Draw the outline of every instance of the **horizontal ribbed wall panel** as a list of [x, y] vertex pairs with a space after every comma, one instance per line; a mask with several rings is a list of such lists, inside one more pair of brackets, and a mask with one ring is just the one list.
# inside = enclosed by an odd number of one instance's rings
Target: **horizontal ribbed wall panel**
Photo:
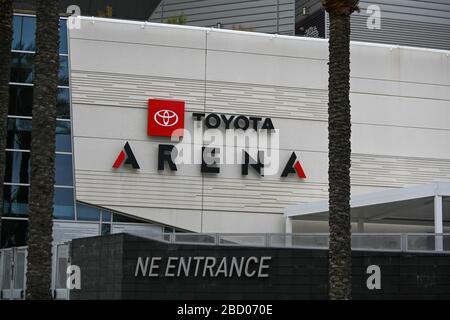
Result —
[[317, 120], [327, 120], [327, 109], [328, 93], [326, 90], [314, 89], [309, 89], [286, 87], [236, 83], [217, 81], [207, 81], [206, 100], [206, 110], [221, 113], [238, 114], [242, 114], [244, 109], [246, 114], [268, 117], [289, 118]]
[[354, 41], [360, 41], [382, 43], [407, 46], [411, 46], [438, 49], [450, 50], [450, 25], [436, 24], [423, 22], [399, 20], [397, 19], [381, 18], [381, 30], [369, 30], [366, 26], [367, 21], [365, 17], [361, 16], [352, 16], [352, 30], [351, 39]]
[[[351, 39], [355, 41], [359, 41], [381, 43], [397, 45], [420, 47], [437, 49], [450, 50], [450, 6], [450, 1], [444, 0], [398, 0], [394, 1], [388, 0], [377, 0], [376, 2], [368, 1], [360, 1], [361, 12], [352, 14], [352, 22]], [[370, 15], [366, 12], [368, 5], [378, 5], [381, 10], [381, 29], [377, 30], [372, 30], [367, 28], [367, 20]], [[327, 18], [327, 29], [329, 29], [329, 22]]]
[[202, 181], [201, 177], [177, 176], [163, 175], [138, 172], [134, 173], [91, 171], [78, 169], [76, 172], [76, 178], [77, 200], [104, 206], [131, 206], [155, 208], [168, 208], [191, 209], [201, 210], [201, 205]]
[[226, 179], [215, 177], [213, 178], [205, 178], [203, 209], [216, 211], [221, 210], [240, 212], [251, 212], [280, 213], [287, 205], [291, 204], [324, 200], [327, 196], [327, 191], [328, 187], [324, 184], [305, 183], [300, 181], [268, 181], [263, 179], [257, 180]]
[[[145, 108], [148, 97], [186, 100], [187, 110], [194, 111], [204, 110], [204, 102], [205, 86], [203, 81], [195, 80], [133, 75], [80, 71], [73, 70], [72, 75], [72, 98], [74, 104], [87, 104]], [[217, 113], [244, 114], [268, 117], [290, 118], [327, 121], [327, 104], [328, 94], [326, 90], [237, 83], [217, 81], [207, 81], [206, 88], [206, 108]]]
[[168, 18], [180, 16], [183, 13], [186, 17], [188, 25], [207, 27], [214, 27], [220, 22], [224, 28], [230, 29], [235, 28], [243, 28], [258, 32], [277, 33], [294, 35], [295, 15], [295, 0], [245, 0], [247, 1], [232, 0], [163, 0], [150, 17], [148, 21], [155, 22], [166, 22]]
[[450, 181], [450, 160], [421, 158], [395, 157], [361, 154], [352, 154], [351, 180], [352, 184], [369, 186], [392, 187], [402, 187], [414, 184], [421, 184], [439, 181]]
[[[191, 209], [198, 210], [221, 210], [239, 212], [255, 212], [278, 213], [286, 206], [290, 204], [324, 200], [327, 196], [327, 184], [322, 184], [297, 181], [277, 181], [261, 179], [236, 179], [204, 176], [204, 188], [201, 175], [195, 177], [178, 175], [139, 173], [121, 173], [80, 170], [76, 170], [76, 178], [77, 196], [79, 200], [100, 205], [133, 206], [153, 208]], [[351, 185], [381, 187], [403, 187], [408, 185], [450, 180], [450, 160], [380, 156], [363, 154], [352, 154]]]
[[177, 99], [186, 101], [187, 109], [192, 111], [204, 109], [204, 91], [205, 86], [204, 81], [200, 80], [170, 78], [97, 72], [82, 71], [72, 70], [71, 75], [72, 100], [73, 104], [82, 104], [105, 105], [125, 107], [132, 107], [147, 108], [148, 97], [154, 97], [172, 99]]

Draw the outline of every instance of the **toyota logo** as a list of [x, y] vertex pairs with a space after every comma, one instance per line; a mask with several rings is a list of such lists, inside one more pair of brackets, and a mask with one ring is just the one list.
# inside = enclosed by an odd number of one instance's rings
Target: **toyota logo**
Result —
[[173, 111], [169, 110], [161, 110], [157, 112], [156, 112], [154, 116], [154, 118], [155, 122], [161, 126], [168, 127], [169, 127], [173, 126], [177, 124], [179, 119], [177, 114]]

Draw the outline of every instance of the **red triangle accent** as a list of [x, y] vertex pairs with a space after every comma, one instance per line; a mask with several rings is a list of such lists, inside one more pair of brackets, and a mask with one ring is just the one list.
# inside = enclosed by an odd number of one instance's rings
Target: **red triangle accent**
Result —
[[113, 165], [113, 168], [117, 169], [118, 168], [119, 168], [125, 159], [125, 152], [122, 150], [119, 154]]
[[294, 166], [295, 169], [300, 179], [305, 179], [306, 177], [306, 176], [302, 167], [299, 161], [297, 161]]

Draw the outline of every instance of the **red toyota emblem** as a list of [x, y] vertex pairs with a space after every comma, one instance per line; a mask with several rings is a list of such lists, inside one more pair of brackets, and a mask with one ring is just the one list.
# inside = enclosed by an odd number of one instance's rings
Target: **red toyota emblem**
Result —
[[156, 112], [154, 116], [154, 119], [157, 124], [161, 126], [168, 127], [169, 127], [173, 126], [177, 124], [179, 119], [177, 114], [174, 112], [170, 110], [161, 110], [157, 112]]
[[148, 116], [148, 136], [183, 136], [184, 122], [184, 113], [185, 105], [184, 101], [155, 99], [149, 99]]

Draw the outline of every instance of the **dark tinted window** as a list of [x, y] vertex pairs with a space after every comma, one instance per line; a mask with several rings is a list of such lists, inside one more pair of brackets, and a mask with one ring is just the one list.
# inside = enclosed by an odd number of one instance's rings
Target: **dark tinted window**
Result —
[[[6, 154], [6, 163], [5, 182], [16, 183], [29, 183], [30, 161], [30, 152], [7, 151]], [[56, 185], [67, 186], [73, 186], [72, 161], [72, 155], [60, 154], [56, 154], [55, 169], [56, 169], [55, 173]]]
[[10, 81], [20, 83], [33, 83], [33, 66], [34, 54], [24, 53], [17, 53], [13, 52], [12, 55], [11, 74]]
[[21, 43], [21, 50], [28, 51], [35, 51], [35, 40], [36, 22], [36, 18], [34, 17], [24, 17], [26, 16], [22, 17], [23, 21], [22, 22]]
[[7, 148], [12, 149], [16, 149], [29, 150], [31, 143], [31, 119], [10, 118], [8, 119], [7, 136]]
[[54, 217], [57, 219], [65, 219], [74, 220], [74, 192], [73, 188], [55, 188], [54, 195]]
[[164, 233], [173, 233], [174, 231], [174, 229], [170, 227], [164, 227]]
[[56, 126], [56, 151], [63, 152], [71, 152], [72, 148], [71, 147], [71, 123], [67, 121], [57, 121]]
[[110, 221], [111, 221], [111, 216], [112, 218], [111, 212], [104, 210], [102, 210], [102, 220], [103, 222]]
[[31, 51], [35, 51], [35, 39], [36, 21], [35, 17], [19, 16], [14, 16], [13, 27], [13, 34], [12, 49], [14, 50]]
[[4, 185], [4, 209], [3, 216], [26, 216], [28, 213], [29, 188], [30, 187], [24, 186], [16, 186]]
[[60, 56], [59, 61], [59, 85], [62, 86], [69, 86], [69, 82], [68, 65], [68, 57], [66, 56]]
[[56, 154], [55, 169], [56, 169], [55, 176], [55, 183], [56, 185], [65, 186], [72, 186], [73, 184], [73, 178], [72, 159], [72, 155], [62, 154]]
[[1, 242], [1, 247], [4, 248], [10, 247], [25, 246], [27, 241], [28, 235], [28, 220], [16, 220], [2, 219]]
[[102, 224], [101, 227], [101, 235], [106, 235], [111, 233], [111, 225], [109, 224]]
[[113, 221], [116, 222], [120, 222], [137, 223], [142, 223], [145, 221], [140, 220], [125, 216], [126, 215], [114, 214], [113, 217]]
[[64, 119], [70, 119], [70, 104], [69, 89], [65, 88], [60, 88], [59, 90], [58, 88], [57, 113], [57, 118]]
[[[10, 118], [8, 120], [7, 143], [7, 149], [13, 149], [30, 150], [31, 142], [31, 131], [32, 119]], [[63, 152], [71, 152], [71, 126], [70, 122], [66, 121], [57, 121], [56, 126], [56, 151]]]
[[33, 94], [33, 86], [10, 85], [10, 96], [9, 111], [9, 115], [28, 116], [32, 116]]
[[30, 152], [17, 152], [7, 151], [6, 154], [5, 180], [5, 182], [16, 183], [29, 183], [30, 161]]
[[89, 206], [81, 204], [77, 204], [77, 219], [80, 220], [95, 221], [99, 221], [100, 217], [100, 210], [94, 207]]
[[68, 53], [67, 38], [67, 20], [65, 19], [60, 19], [60, 46], [59, 53], [62, 54], [66, 54]]
[[18, 16], [14, 16], [13, 19], [13, 32], [12, 49], [15, 50], [20, 50], [21, 35], [22, 17]]

